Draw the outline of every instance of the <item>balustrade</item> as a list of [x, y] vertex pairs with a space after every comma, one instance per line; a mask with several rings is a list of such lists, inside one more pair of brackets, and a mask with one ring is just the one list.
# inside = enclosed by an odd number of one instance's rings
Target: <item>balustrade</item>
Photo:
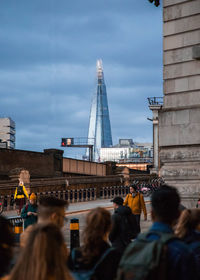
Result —
[[[41, 187], [41, 191], [39, 191], [40, 187], [31, 187], [31, 192], [35, 192], [37, 196], [38, 201], [40, 197], [45, 195], [57, 197], [66, 201], [69, 203], [74, 203], [79, 202], [96, 200], [97, 198], [104, 199], [110, 199], [116, 196], [120, 196], [124, 197], [128, 194], [129, 190], [129, 186], [119, 185], [110, 186], [103, 185], [105, 186], [92, 186], [84, 187], [80, 188], [79, 186], [76, 188], [72, 187], [68, 187], [68, 189], [60, 190], [52, 190], [53, 188], [52, 186], [48, 187], [49, 186]], [[7, 194], [0, 194], [0, 199], [4, 206], [4, 211], [14, 210], [16, 209], [16, 205], [14, 202], [14, 192], [15, 188], [9, 188]], [[56, 186], [55, 189], [58, 189], [58, 186]], [[34, 188], [37, 189], [37, 191], [34, 191]], [[0, 186], [0, 190], [1, 192], [1, 188]], [[43, 189], [45, 188], [46, 190]]]

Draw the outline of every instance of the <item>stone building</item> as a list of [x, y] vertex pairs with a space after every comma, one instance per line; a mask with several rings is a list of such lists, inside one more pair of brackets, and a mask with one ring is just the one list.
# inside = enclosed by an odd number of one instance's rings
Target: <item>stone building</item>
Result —
[[164, 177], [166, 182], [177, 187], [183, 198], [190, 198], [188, 206], [193, 206], [200, 193], [200, 0], [163, 0], [163, 58], [164, 68], [163, 72], [164, 86], [164, 100], [162, 108], [159, 112], [159, 145], [160, 175]]

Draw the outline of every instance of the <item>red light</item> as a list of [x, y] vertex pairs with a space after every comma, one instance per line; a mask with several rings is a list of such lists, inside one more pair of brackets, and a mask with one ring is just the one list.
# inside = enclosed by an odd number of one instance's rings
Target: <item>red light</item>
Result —
[[65, 146], [65, 143], [63, 141], [61, 145], [64, 146]]

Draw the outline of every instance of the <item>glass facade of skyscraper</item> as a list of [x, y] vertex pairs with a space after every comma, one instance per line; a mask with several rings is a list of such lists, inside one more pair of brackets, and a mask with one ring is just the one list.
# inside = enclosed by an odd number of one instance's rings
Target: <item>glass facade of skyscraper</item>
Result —
[[89, 140], [87, 141], [90, 141], [90, 139], [94, 139], [94, 160], [97, 161], [100, 159], [100, 148], [107, 147], [111, 147], [112, 145], [112, 138], [110, 121], [107, 97], [106, 86], [104, 80], [104, 76], [103, 72], [102, 61], [101, 60], [97, 60], [97, 90], [94, 95], [92, 101], [90, 116], [88, 136]]

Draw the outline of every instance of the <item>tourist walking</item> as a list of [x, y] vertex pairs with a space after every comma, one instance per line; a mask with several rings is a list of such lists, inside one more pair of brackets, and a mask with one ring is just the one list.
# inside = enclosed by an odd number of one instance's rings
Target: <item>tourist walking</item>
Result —
[[34, 226], [28, 238], [26, 247], [22, 250], [17, 262], [10, 274], [8, 280], [56, 280], [60, 279], [65, 280], [69, 280], [73, 279], [68, 270], [66, 265], [67, 259], [67, 253], [65, 245], [64, 239], [59, 228], [54, 224], [39, 224]]
[[197, 276], [194, 256], [187, 245], [176, 237], [173, 232], [172, 227], [179, 215], [179, 208], [180, 198], [175, 188], [168, 186], [163, 186], [153, 193], [151, 199], [153, 225], [147, 233], [141, 234], [137, 237], [137, 239], [128, 246], [124, 254], [120, 263], [117, 280], [122, 280], [135, 279], [139, 280], [150, 279], [182, 280], [199, 279]]
[[[111, 248], [108, 241], [108, 237], [111, 227], [111, 217], [110, 213], [106, 210], [99, 207], [94, 209], [89, 212], [86, 218], [86, 224], [83, 233], [83, 244], [81, 248], [77, 248], [72, 250], [69, 260], [69, 267], [73, 274], [75, 279], [85, 279], [110, 280], [115, 279], [116, 273], [120, 259], [120, 255], [116, 249]], [[84, 277], [88, 276], [88, 278], [81, 278]]]
[[200, 208], [200, 198], [199, 198], [196, 204], [196, 208]]
[[114, 213], [112, 216], [112, 227], [111, 231], [109, 235], [109, 239], [111, 242], [113, 247], [115, 248], [122, 254], [127, 246], [131, 241], [132, 239], [136, 238], [136, 237], [138, 233], [138, 228], [136, 219], [130, 208], [126, 206], [123, 206], [123, 199], [120, 197], [116, 197], [112, 200], [114, 208]]
[[25, 229], [29, 226], [37, 222], [37, 209], [36, 196], [33, 192], [30, 196], [29, 201], [23, 208], [21, 211], [21, 216], [24, 220], [24, 229]]
[[25, 199], [29, 200], [29, 197], [26, 189], [23, 182], [20, 182], [18, 186], [16, 188], [14, 196], [14, 200], [16, 203], [17, 207], [17, 211], [19, 215], [21, 214], [21, 210], [23, 207], [26, 201]]
[[139, 232], [141, 231], [140, 226], [140, 219], [142, 211], [143, 211], [144, 215], [144, 220], [147, 220], [147, 213], [146, 206], [145, 204], [143, 195], [139, 192], [137, 192], [136, 186], [130, 186], [129, 190], [130, 192], [126, 197], [124, 201], [124, 206], [127, 206], [131, 208], [132, 212], [135, 216], [137, 221]]

